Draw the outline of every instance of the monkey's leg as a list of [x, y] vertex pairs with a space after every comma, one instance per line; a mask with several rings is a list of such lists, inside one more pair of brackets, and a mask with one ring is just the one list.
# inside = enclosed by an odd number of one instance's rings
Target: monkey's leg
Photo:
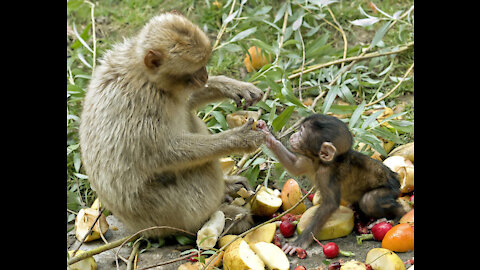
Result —
[[286, 243], [282, 249], [286, 254], [293, 255], [298, 247], [305, 249], [313, 242], [312, 232], [315, 236], [321, 229], [333, 212], [339, 207], [341, 194], [340, 189], [340, 183], [335, 178], [331, 168], [327, 167], [322, 167], [317, 170], [315, 181], [320, 191], [322, 198], [322, 204], [316, 211], [311, 221], [304, 231], [298, 237], [293, 243]]
[[[219, 210], [225, 213], [225, 229], [230, 228], [227, 234], [239, 234], [249, 229], [253, 226], [253, 220], [251, 214], [249, 210], [243, 207], [237, 206], [236, 205], [222, 204]], [[236, 220], [236, 218], [240, 218], [240, 220]], [[232, 227], [232, 223], [234, 223]]]
[[236, 175], [225, 175], [224, 178], [226, 186], [226, 194], [232, 195], [233, 196], [239, 190], [243, 187], [248, 190], [252, 190], [247, 178], [242, 176]]
[[378, 218], [384, 217], [389, 218], [393, 218], [402, 216], [405, 212], [401, 206], [396, 200], [399, 194], [399, 192], [390, 188], [382, 187], [384, 188], [378, 188], [365, 193], [362, 197], [359, 202], [359, 209], [369, 217]]
[[240, 81], [224, 76], [210, 76], [205, 87], [192, 93], [188, 100], [189, 108], [194, 109], [198, 108], [208, 103], [226, 98], [233, 99], [238, 107], [242, 107], [242, 98], [245, 102], [243, 108], [245, 109], [250, 106], [261, 100], [264, 92], [250, 83]]

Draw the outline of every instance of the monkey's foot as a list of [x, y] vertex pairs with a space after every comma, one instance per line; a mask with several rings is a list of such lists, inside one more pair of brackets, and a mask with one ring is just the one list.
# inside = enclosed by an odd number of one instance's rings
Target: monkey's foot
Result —
[[293, 243], [287, 243], [282, 247], [282, 251], [284, 251], [284, 253], [290, 255], [294, 255], [296, 251], [297, 248], [301, 248], [301, 246], [300, 245], [296, 245], [294, 241]]

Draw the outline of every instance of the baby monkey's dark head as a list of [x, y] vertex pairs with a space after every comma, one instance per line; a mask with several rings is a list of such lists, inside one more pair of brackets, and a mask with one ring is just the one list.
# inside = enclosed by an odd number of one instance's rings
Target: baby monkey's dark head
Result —
[[290, 137], [290, 145], [293, 151], [313, 157], [320, 158], [321, 161], [325, 163], [330, 163], [336, 160], [351, 149], [353, 139], [347, 125], [337, 118], [332, 116], [320, 114], [313, 114], [303, 120], [299, 131]]

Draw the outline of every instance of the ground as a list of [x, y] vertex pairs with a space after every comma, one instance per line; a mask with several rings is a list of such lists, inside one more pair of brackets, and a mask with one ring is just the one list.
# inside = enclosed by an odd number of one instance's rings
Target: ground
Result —
[[[348, 236], [320, 242], [324, 244], [330, 241], [336, 243], [341, 250], [353, 252], [356, 255], [352, 257], [344, 257], [340, 255], [336, 258], [329, 261], [337, 261], [341, 259], [345, 261], [353, 259], [364, 262], [368, 251], [373, 248], [381, 247], [381, 242], [371, 240], [367, 241], [363, 241], [362, 245], [358, 245], [356, 241], [356, 234], [353, 232]], [[177, 244], [172, 244], [159, 248], [150, 248], [146, 251], [140, 254], [137, 266], [138, 269], [180, 257], [179, 255], [182, 251], [194, 247], [188, 247]], [[290, 263], [290, 269], [294, 269], [297, 265], [301, 265], [305, 266], [307, 270], [313, 270], [320, 266], [324, 266], [323, 261], [327, 259], [323, 254], [322, 249], [317, 243], [313, 243], [306, 251], [308, 256], [304, 259], [299, 259], [296, 255], [292, 256], [288, 256]], [[122, 238], [131, 235], [125, 228], [121, 222], [112, 215], [106, 217], [111, 229], [117, 227], [117, 230], [109, 229], [105, 236], [107, 241], [111, 242]], [[115, 255], [117, 248], [103, 252], [94, 256], [98, 266], [98, 270], [116, 270]], [[73, 230], [67, 234], [67, 246], [68, 250], [73, 250], [78, 246], [79, 242], [75, 237]], [[81, 250], [89, 250], [105, 244], [102, 240], [95, 240], [95, 241], [83, 244]], [[165, 270], [172, 270], [177, 269], [179, 265], [188, 261], [185, 260], [168, 265], [156, 267], [150, 269]], [[414, 255], [414, 251], [409, 252], [395, 253], [404, 261], [411, 259]], [[126, 258], [130, 255], [132, 248], [124, 245], [118, 254]], [[119, 269], [126, 269], [126, 264], [119, 259]]]

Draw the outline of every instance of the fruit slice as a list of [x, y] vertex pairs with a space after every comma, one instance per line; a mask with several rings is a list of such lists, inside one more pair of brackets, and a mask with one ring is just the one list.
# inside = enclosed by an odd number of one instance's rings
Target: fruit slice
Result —
[[411, 210], [403, 216], [401, 218], [399, 221], [399, 223], [407, 223], [411, 225], [414, 225], [414, 209]]
[[273, 240], [276, 230], [276, 223], [269, 223], [260, 227], [244, 236], [244, 240], [252, 247], [252, 245], [256, 243], [261, 242], [271, 243]]
[[[94, 258], [93, 257], [89, 257], [89, 258], [84, 259], [71, 265], [69, 269], [74, 270], [97, 270], [97, 264]], [[75, 255], [76, 256], [80, 255], [81, 254], [86, 252], [82, 250], [78, 250]], [[72, 256], [73, 252], [73, 250], [69, 250], [71, 251], [68, 251], [69, 256]]]
[[227, 249], [224, 255], [223, 259], [223, 263], [224, 269], [235, 270], [239, 270], [250, 269], [255, 270], [259, 269], [261, 270], [265, 269], [265, 265], [263, 261], [259, 258], [249, 246], [245, 240], [239, 239], [231, 244]]
[[370, 265], [373, 270], [405, 270], [405, 266], [404, 266], [403, 262], [398, 255], [394, 253], [394, 252], [384, 248], [372, 248], [367, 254], [365, 261], [365, 263]]
[[343, 264], [340, 268], [340, 270], [365, 270], [367, 269], [364, 263], [355, 260], [351, 260]]
[[410, 192], [414, 190], [414, 165], [410, 160], [405, 157], [401, 156], [390, 156], [382, 162], [393, 171], [399, 174], [399, 178], [401, 186], [400, 189], [402, 193], [406, 193]]
[[282, 199], [275, 195], [274, 191], [269, 188], [262, 187], [257, 193], [255, 197], [252, 199], [251, 212], [256, 215], [263, 216], [270, 216], [278, 210], [282, 204]]
[[[75, 233], [77, 240], [81, 241], [88, 232], [90, 228], [100, 213], [99, 209], [85, 208], [80, 210], [75, 220]], [[109, 228], [109, 224], [107, 222], [106, 218], [102, 213], [99, 219], [96, 223], [92, 230], [91, 234], [85, 238], [85, 243], [100, 238], [100, 233], [105, 234]]]
[[284, 252], [277, 246], [271, 243], [259, 242], [253, 245], [253, 249], [255, 252], [267, 266], [270, 269], [286, 270], [290, 269], [290, 264], [288, 259]]
[[406, 252], [414, 249], [414, 231], [409, 224], [405, 223], [400, 223], [391, 228], [385, 235], [382, 241], [382, 247], [396, 252]]
[[[288, 179], [285, 183], [282, 189], [281, 193], [282, 207], [283, 211], [285, 211], [289, 209], [301, 199], [303, 194], [300, 187], [297, 182], [293, 179]], [[303, 202], [293, 209], [289, 213], [296, 215], [297, 214], [303, 214], [306, 210], [306, 206]]]
[[[352, 232], [354, 225], [354, 215], [353, 211], [349, 208], [344, 206], [340, 206], [332, 215], [327, 221], [320, 231], [317, 235], [315, 235], [318, 240], [327, 240], [345, 236]], [[297, 231], [300, 235], [303, 230], [307, 227], [313, 217], [315, 211], [321, 206], [317, 205], [311, 207], [304, 212], [297, 225]]]
[[222, 170], [224, 174], [228, 174], [234, 167], [235, 166], [235, 162], [232, 158], [228, 157], [223, 157], [225, 158], [220, 158], [220, 163]]
[[414, 142], [413, 142], [402, 145], [392, 150], [389, 155], [392, 156], [402, 156], [407, 158], [411, 161], [414, 162]]
[[[221, 237], [218, 242], [218, 247], [221, 248], [225, 245], [229, 243], [232, 239], [236, 237], [238, 235], [226, 235], [222, 237]], [[240, 237], [239, 239], [241, 239]]]
[[248, 55], [247, 53], [244, 59], [244, 64], [247, 70], [247, 72], [250, 72], [258, 70], [265, 65], [269, 63], [271, 59], [270, 55], [264, 54], [260, 48], [255, 46], [253, 46], [248, 49]]

